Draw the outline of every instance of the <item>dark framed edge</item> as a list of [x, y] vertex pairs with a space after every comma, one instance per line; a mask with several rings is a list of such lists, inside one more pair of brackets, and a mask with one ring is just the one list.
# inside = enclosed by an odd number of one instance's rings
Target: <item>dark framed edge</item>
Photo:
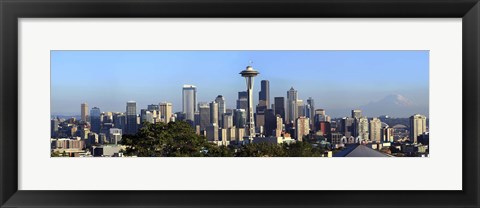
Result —
[[[0, 0], [1, 30], [0, 43], [1, 47], [0, 56], [1, 69], [0, 74], [0, 201], [0, 207], [301, 207], [479, 207], [479, 130], [479, 97], [480, 19], [480, 6], [477, 0], [319, 0], [168, 0], [120, 0], [116, 1], [68, 0]], [[18, 147], [17, 143], [18, 117], [18, 19], [23, 17], [38, 18], [97, 18], [178, 17], [225, 17], [229, 18], [254, 17], [353, 17], [368, 17], [438, 18], [453, 17], [462, 18], [463, 75], [463, 135], [463, 191], [457, 191], [18, 191]]]

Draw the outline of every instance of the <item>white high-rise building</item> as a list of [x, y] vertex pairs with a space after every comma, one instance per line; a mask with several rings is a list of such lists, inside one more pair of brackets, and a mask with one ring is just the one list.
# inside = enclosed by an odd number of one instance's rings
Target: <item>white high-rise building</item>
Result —
[[303, 137], [309, 134], [310, 128], [309, 118], [303, 116], [298, 118], [297, 117], [295, 124], [295, 136], [298, 142], [299, 141], [303, 141]]
[[275, 137], [281, 137], [283, 130], [283, 120], [281, 116], [277, 115], [276, 118], [276, 122]]
[[393, 142], [394, 140], [394, 129], [387, 126], [388, 127], [383, 128], [382, 131], [382, 136], [381, 136], [383, 141], [386, 142]]
[[373, 118], [370, 122], [370, 126], [369, 130], [370, 138], [371, 141], [380, 142], [382, 141], [381, 127], [381, 123], [380, 119], [376, 118]]
[[194, 121], [194, 115], [195, 117], [197, 99], [196, 98], [196, 86], [192, 85], [185, 85], [184, 84], [182, 93], [183, 93], [182, 101], [183, 105], [183, 111], [182, 111], [185, 115], [185, 119], [187, 120]]
[[209, 104], [210, 108], [210, 123], [213, 124], [217, 124], [218, 127], [219, 121], [218, 113], [219, 109], [218, 103], [217, 103], [214, 101]]
[[421, 135], [425, 132], [427, 131], [426, 122], [426, 116], [418, 114], [417, 114], [410, 116], [410, 138], [409, 138], [411, 142], [417, 143], [417, 137]]
[[369, 122], [367, 117], [361, 117], [357, 119], [357, 125], [356, 127], [358, 131], [358, 137], [360, 137], [362, 141], [363, 139], [364, 141], [369, 139]]

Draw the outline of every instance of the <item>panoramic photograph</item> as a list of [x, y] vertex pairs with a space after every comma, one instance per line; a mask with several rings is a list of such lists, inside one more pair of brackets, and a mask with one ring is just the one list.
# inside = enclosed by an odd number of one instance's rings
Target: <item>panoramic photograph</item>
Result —
[[361, 50], [357, 51], [301, 50], [197, 50], [159, 51], [115, 50], [110, 51], [94, 50], [53, 50], [51, 56], [50, 157], [57, 157], [397, 157], [429, 157], [429, 51], [419, 50]]

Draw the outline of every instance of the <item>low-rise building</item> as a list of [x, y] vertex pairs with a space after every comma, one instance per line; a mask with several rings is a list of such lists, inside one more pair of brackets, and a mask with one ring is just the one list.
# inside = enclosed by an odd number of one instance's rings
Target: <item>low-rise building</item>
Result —
[[120, 152], [122, 149], [123, 148], [119, 145], [103, 145], [99, 146], [93, 146], [91, 151], [94, 157], [108, 157], [121, 156]]
[[76, 139], [65, 138], [62, 138], [58, 139], [51, 139], [51, 145], [52, 149], [80, 149], [80, 150], [85, 148], [85, 141], [80, 139], [74, 138]]
[[272, 136], [270, 137], [255, 137], [253, 141], [253, 143], [269, 143], [276, 144], [289, 143], [293, 143], [297, 140], [290, 138], [292, 137], [284, 137], [286, 136], [280, 137], [276, 137]]

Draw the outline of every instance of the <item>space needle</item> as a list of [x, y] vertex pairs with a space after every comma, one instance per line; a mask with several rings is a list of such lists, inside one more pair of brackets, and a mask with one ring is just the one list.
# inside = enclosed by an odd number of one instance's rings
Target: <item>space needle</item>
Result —
[[259, 73], [258, 71], [254, 70], [252, 66], [247, 66], [245, 70], [241, 71], [240, 73], [242, 77], [245, 77], [247, 89], [248, 97], [248, 105], [247, 114], [248, 116], [246, 124], [247, 131], [246, 132], [246, 136], [244, 137], [244, 141], [248, 138], [248, 142], [252, 142], [255, 135], [254, 115], [253, 114], [253, 104], [252, 93], [253, 87], [254, 77], [258, 75]]

